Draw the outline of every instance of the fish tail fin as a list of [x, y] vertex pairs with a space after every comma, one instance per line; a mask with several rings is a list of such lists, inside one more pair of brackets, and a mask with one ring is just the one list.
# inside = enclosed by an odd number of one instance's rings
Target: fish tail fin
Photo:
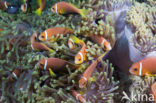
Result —
[[69, 37], [73, 40], [74, 43], [83, 45], [84, 43], [84, 42], [75, 36], [74, 37], [73, 35]]
[[41, 9], [39, 8], [34, 12], [39, 16], [41, 15]]
[[83, 18], [87, 18], [88, 12], [86, 9], [80, 9], [80, 14]]
[[52, 49], [49, 49], [49, 51], [53, 53], [54, 52], [56, 52]]

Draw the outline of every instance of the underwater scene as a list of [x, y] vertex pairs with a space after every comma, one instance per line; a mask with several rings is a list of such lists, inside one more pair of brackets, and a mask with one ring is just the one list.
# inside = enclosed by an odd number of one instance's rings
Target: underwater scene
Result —
[[0, 0], [0, 103], [156, 103], [156, 0]]

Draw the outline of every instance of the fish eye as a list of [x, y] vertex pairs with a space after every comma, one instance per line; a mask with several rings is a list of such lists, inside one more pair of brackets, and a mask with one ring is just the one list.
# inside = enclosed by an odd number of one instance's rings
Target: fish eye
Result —
[[81, 61], [81, 58], [79, 58], [79, 61]]
[[40, 65], [40, 66], [44, 66], [41, 62]]
[[44, 38], [44, 36], [41, 36], [41, 38]]
[[137, 71], [137, 68], [134, 68], [134, 71]]

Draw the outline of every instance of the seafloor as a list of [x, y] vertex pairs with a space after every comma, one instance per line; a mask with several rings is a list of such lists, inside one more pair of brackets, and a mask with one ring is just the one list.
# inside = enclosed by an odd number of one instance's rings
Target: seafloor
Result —
[[[73, 95], [71, 90], [75, 90], [89, 103], [153, 103], [147, 98], [140, 99], [138, 95], [146, 94], [149, 98], [151, 93], [151, 86], [155, 81], [156, 78], [152, 76], [148, 76], [142, 77], [133, 75], [129, 73], [129, 69], [133, 63], [143, 59], [146, 57], [156, 55], [156, 0], [46, 0], [46, 5], [40, 16], [36, 15], [35, 11], [39, 6], [36, 0], [30, 0], [31, 8], [28, 12], [24, 13], [20, 8], [24, 1], [16, 0], [5, 0], [18, 8], [18, 12], [14, 13], [0, 9], [0, 31], [0, 103], [80, 103], [81, 101]], [[66, 65], [66, 72], [62, 68], [55, 72], [55, 76], [51, 76], [48, 71], [44, 71], [38, 67], [37, 62], [44, 58], [60, 58], [74, 64], [74, 56], [80, 51], [81, 47], [80, 45], [76, 45], [76, 49], [70, 50], [68, 46], [68, 40], [70, 35], [74, 35], [85, 42], [86, 46], [87, 59], [75, 70], [71, 70], [72, 66]], [[58, 36], [56, 41], [52, 42], [42, 42], [37, 37], [36, 42], [43, 43], [56, 52], [33, 50], [31, 47], [31, 42], [30, 38], [34, 32], [38, 31], [38, 35], [45, 30], [52, 27], [64, 27], [71, 28], [75, 32], [72, 34], [68, 34], [65, 36]], [[103, 59], [100, 59], [100, 64], [95, 69], [84, 88], [79, 88], [79, 81], [85, 71], [93, 61], [106, 51], [106, 49], [102, 48], [96, 43], [89, 38], [91, 34], [103, 36], [111, 44], [112, 48]], [[73, 14], [61, 15], [51, 12], [51, 8], [55, 3], [63, 1], [74, 4], [78, 8], [85, 9], [89, 12], [86, 18], [81, 17], [79, 14]], [[13, 78], [13, 73], [18, 70], [17, 78]], [[123, 98], [126, 94], [130, 99]], [[135, 94], [135, 99], [132, 98]]]

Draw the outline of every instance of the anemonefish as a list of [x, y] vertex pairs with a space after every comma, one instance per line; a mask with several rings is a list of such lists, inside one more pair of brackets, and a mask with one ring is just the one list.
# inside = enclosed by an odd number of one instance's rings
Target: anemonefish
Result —
[[104, 56], [108, 53], [106, 52], [99, 57], [98, 58], [97, 60], [96, 60], [86, 69], [81, 78], [79, 81], [79, 88], [83, 88], [84, 87], [91, 76], [98, 63], [102, 58]]
[[30, 11], [31, 9], [31, 5], [30, 4], [31, 0], [24, 0], [24, 2], [21, 6], [21, 10], [25, 13]]
[[48, 51], [53, 52], [55, 51], [51, 49], [44, 44], [36, 41], [35, 40], [37, 36], [37, 35], [36, 31], [31, 37], [30, 40], [31, 38], [31, 48], [36, 51]]
[[77, 99], [75, 100], [78, 100], [82, 103], [86, 103], [86, 101], [82, 95], [76, 91], [75, 90], [71, 90], [71, 94]]
[[92, 40], [106, 50], [107, 50], [107, 51], [112, 49], [111, 45], [110, 44], [104, 37], [98, 35], [94, 35], [92, 34], [88, 36], [92, 39], [90, 40]]
[[76, 56], [75, 57], [75, 64], [80, 64], [84, 62], [87, 58], [86, 55], [87, 55], [86, 50], [87, 46], [85, 45], [83, 45], [83, 46]]
[[36, 14], [40, 16], [42, 11], [44, 8], [46, 4], [46, 0], [37, 0], [39, 5], [40, 5], [40, 9], [39, 7], [35, 12]]
[[51, 11], [58, 14], [64, 14], [77, 13], [81, 15], [82, 17], [86, 18], [87, 16], [87, 11], [84, 9], [79, 9], [73, 5], [66, 2], [65, 2], [61, 1], [63, 2], [58, 2], [58, 3], [51, 7]]
[[[73, 64], [65, 60], [57, 58], [44, 58], [46, 59], [41, 59], [37, 64], [39, 67], [40, 68], [44, 70], [49, 70], [50, 74], [50, 75], [54, 75], [54, 72], [60, 71], [63, 72], [61, 71], [66, 71], [68, 70], [63, 68], [66, 68], [67, 63], [68, 64], [70, 68], [74, 70], [78, 68], [79, 66]], [[53, 72], [52, 70], [53, 68]]]
[[79, 44], [82, 46], [81, 50], [79, 51], [75, 57], [75, 64], [79, 64], [83, 63], [86, 59], [86, 53], [87, 55], [86, 50], [87, 47], [84, 42], [75, 36], [72, 35], [72, 37], [71, 35], [68, 41], [68, 45], [70, 49], [73, 49], [74, 45], [75, 47], [74, 43]]
[[25, 13], [26, 13], [28, 8], [28, 4], [26, 3], [25, 3], [21, 5], [21, 10]]
[[57, 39], [58, 38], [52, 38], [52, 36], [56, 36], [58, 33], [58, 35], [62, 35], [65, 36], [67, 34], [72, 34], [73, 32], [73, 30], [69, 28], [61, 27], [52, 27], [54, 28], [50, 28], [41, 33], [39, 37], [39, 40], [44, 41], [53, 41]]
[[156, 74], [156, 57], [148, 57], [144, 59], [135, 63], [130, 67], [129, 72], [132, 74], [140, 76], [146, 76], [144, 75], [151, 76], [155, 76]]
[[11, 80], [17, 79], [16, 80], [20, 77], [21, 71], [20, 69], [14, 69], [10, 77]]
[[156, 81], [153, 85], [152, 83], [151, 89], [152, 93], [154, 96], [154, 102], [156, 102]]
[[68, 38], [68, 45], [70, 49], [75, 49], [75, 43], [78, 44], [80, 44], [82, 47], [85, 43], [81, 40], [77, 38], [78, 37], [71, 35], [73, 36], [70, 36], [69, 40]]
[[7, 6], [10, 6], [12, 4], [5, 1], [0, 1], [0, 9], [5, 10], [9, 7]]

